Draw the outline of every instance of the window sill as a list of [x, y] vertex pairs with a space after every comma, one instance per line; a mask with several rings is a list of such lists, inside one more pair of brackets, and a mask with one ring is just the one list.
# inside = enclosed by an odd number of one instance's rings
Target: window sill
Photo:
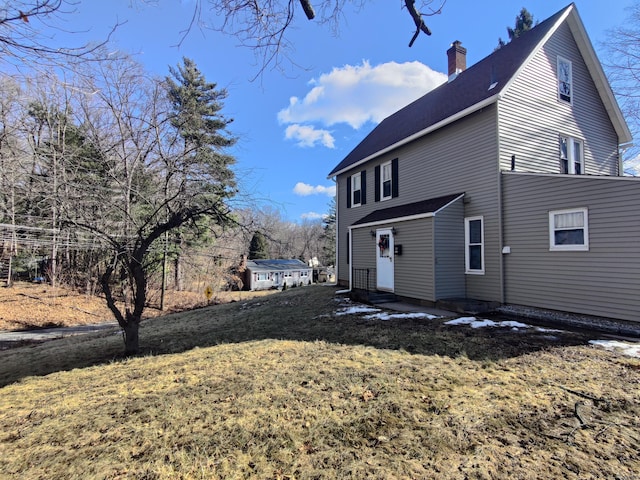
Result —
[[587, 245], [572, 245], [570, 246], [550, 246], [549, 251], [566, 251], [589, 251], [589, 246]]
[[466, 269], [465, 274], [470, 275], [484, 275], [486, 271], [482, 270], [467, 270]]

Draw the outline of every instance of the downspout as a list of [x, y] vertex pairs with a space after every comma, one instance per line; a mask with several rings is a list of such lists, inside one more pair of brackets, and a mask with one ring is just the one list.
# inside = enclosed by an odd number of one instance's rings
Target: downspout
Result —
[[498, 226], [500, 242], [499, 246], [500, 248], [500, 258], [499, 262], [500, 266], [500, 303], [505, 304], [505, 281], [504, 250], [503, 214], [503, 187], [502, 189], [503, 175], [501, 169], [498, 167], [498, 198], [499, 202], [498, 215]]
[[353, 261], [353, 236], [352, 229], [350, 226], [348, 229], [348, 254], [349, 264], [348, 262], [349, 270], [349, 279], [348, 292], [352, 292], [352, 283]]
[[[503, 254], [504, 244], [503, 217], [503, 177], [501, 167], [500, 123], [500, 103], [499, 99], [496, 103], [496, 143], [498, 152], [497, 159], [497, 177], [498, 200], [499, 204], [498, 209], [498, 222], [499, 244], [499, 273], [500, 303], [505, 304], [505, 277], [504, 252]], [[511, 161], [511, 166], [512, 172], [516, 167], [515, 162], [517, 158], [513, 154]]]

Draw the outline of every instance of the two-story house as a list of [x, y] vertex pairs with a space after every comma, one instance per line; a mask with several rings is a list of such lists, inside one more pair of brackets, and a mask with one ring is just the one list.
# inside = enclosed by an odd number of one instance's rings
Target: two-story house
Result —
[[640, 321], [640, 179], [622, 176], [621, 150], [632, 138], [574, 4], [570, 5], [467, 69], [465, 48], [456, 41], [448, 51], [449, 81], [383, 120], [329, 174], [337, 182], [337, 255], [338, 283], [349, 288], [392, 292], [399, 298], [430, 305], [449, 298], [463, 298]]

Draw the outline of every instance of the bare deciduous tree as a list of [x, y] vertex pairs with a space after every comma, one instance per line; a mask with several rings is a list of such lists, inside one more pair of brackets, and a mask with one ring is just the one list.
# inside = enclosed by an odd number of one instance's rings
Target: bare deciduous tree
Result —
[[108, 37], [101, 41], [73, 46], [57, 44], [54, 38], [53, 32], [66, 33], [73, 33], [79, 31], [80, 27], [75, 25], [70, 29], [65, 29], [65, 20], [71, 21], [76, 8], [76, 2], [72, 0], [1, 0], [0, 5], [0, 58], [6, 62], [12, 61], [32, 66], [37, 65], [64, 65], [69, 61], [80, 59], [89, 60], [97, 60], [96, 54], [109, 40], [110, 35], [115, 31], [118, 25], [114, 25]]
[[[209, 29], [231, 35], [238, 39], [241, 45], [253, 50], [259, 70], [257, 77], [267, 68], [279, 68], [284, 60], [292, 61], [290, 55], [293, 46], [287, 35], [297, 16], [303, 14], [308, 19], [327, 26], [333, 33], [337, 33], [344, 16], [346, 5], [353, 5], [358, 12], [369, 0], [265, 0], [260, 2], [235, 0], [196, 0], [190, 24], [182, 32], [182, 40], [196, 27]], [[424, 19], [441, 13], [446, 0], [423, 0], [418, 4], [413, 0], [401, 0], [400, 8], [408, 13], [416, 29], [409, 43], [410, 48], [420, 34], [430, 35], [431, 32]], [[140, 0], [144, 3], [153, 4], [155, 0]]]
[[[611, 86], [617, 98], [634, 137], [638, 137], [640, 133], [640, 1], [636, 0], [628, 10], [628, 14], [624, 23], [610, 32], [609, 38], [604, 46], [608, 54], [604, 62]], [[625, 156], [630, 160], [640, 154], [640, 148], [634, 146], [628, 149]]]

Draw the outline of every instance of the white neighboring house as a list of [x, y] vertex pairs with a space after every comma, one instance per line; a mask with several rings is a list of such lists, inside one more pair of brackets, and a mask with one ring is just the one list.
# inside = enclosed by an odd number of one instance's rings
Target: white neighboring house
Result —
[[313, 268], [307, 265], [306, 263], [296, 259], [259, 259], [246, 261], [245, 285], [247, 289], [251, 291], [278, 288], [297, 286], [304, 286], [312, 283], [312, 278]]

